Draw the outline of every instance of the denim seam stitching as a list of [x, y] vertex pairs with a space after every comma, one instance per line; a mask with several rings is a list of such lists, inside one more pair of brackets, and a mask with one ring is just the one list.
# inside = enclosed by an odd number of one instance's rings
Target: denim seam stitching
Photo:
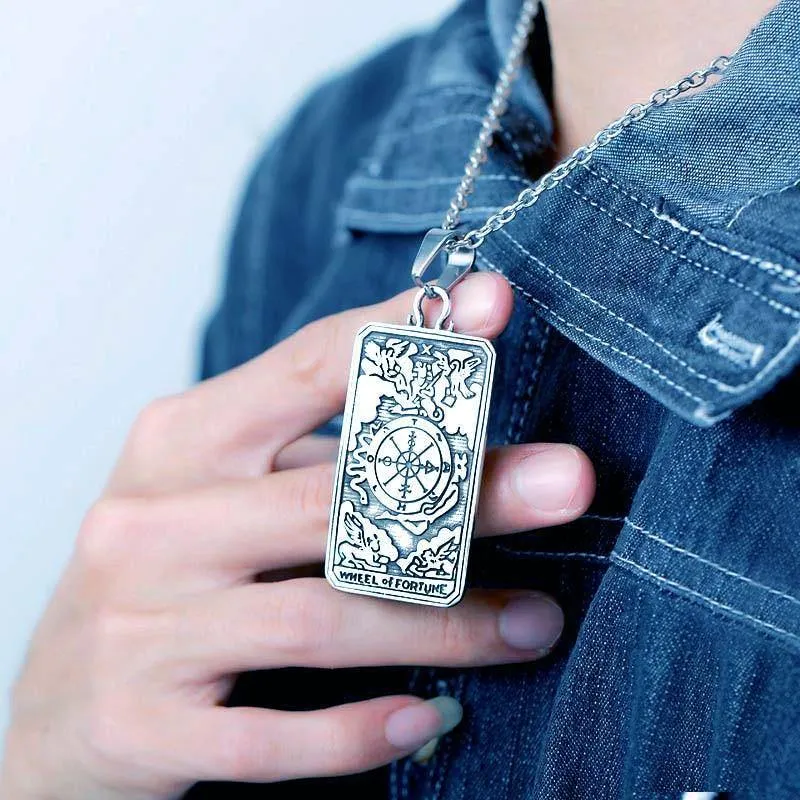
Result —
[[[665, 251], [707, 272], [756, 297], [777, 310], [795, 319], [800, 319], [800, 312], [776, 301], [740, 282], [700, 262], [690, 258], [637, 228], [631, 223], [618, 216], [579, 191], [565, 181], [563, 185], [568, 188], [581, 199], [632, 231], [644, 239], [652, 242]], [[439, 214], [438, 210], [408, 214], [401, 212], [383, 212], [347, 207], [340, 208], [342, 214], [351, 214], [358, 217], [400, 222], [416, 220], [426, 220]], [[471, 213], [494, 213], [497, 207], [484, 207], [470, 207]]]
[[518, 426], [517, 421], [521, 415], [519, 406], [524, 387], [524, 381], [525, 369], [531, 348], [531, 341], [536, 322], [533, 313], [528, 320], [525, 328], [519, 362], [519, 373], [516, 379], [508, 425], [506, 431], [506, 438], [509, 443], [517, 443], [517, 437], [521, 434], [522, 420]]
[[[586, 170], [614, 189], [629, 198], [648, 211], [658, 219], [666, 222], [679, 231], [689, 234], [708, 246], [717, 249], [731, 256], [756, 266], [765, 271], [776, 274], [791, 283], [797, 283], [800, 278], [800, 274], [795, 270], [783, 266], [731, 248], [709, 239], [701, 232], [686, 226], [671, 216], [647, 204], [638, 197], [588, 165], [583, 165]], [[791, 186], [777, 191], [784, 191]], [[800, 183], [799, 178], [796, 183]], [[766, 192], [770, 194], [774, 192]]]
[[473, 37], [479, 32], [484, 32], [488, 34], [489, 30], [489, 25], [486, 19], [473, 20], [467, 21], [455, 29], [450, 35], [450, 39], [454, 41], [466, 36]]
[[[732, 785], [736, 782], [735, 775], [736, 758], [734, 744], [739, 733], [744, 714], [738, 713], [735, 718], [726, 738], [727, 742], [720, 749], [722, 756], [722, 763], [719, 768], [719, 782], [720, 786]], [[759, 672], [757, 659], [753, 659], [748, 668], [748, 675], [745, 682], [737, 687], [735, 694], [745, 699], [749, 698], [757, 676]]]
[[[409, 95], [409, 103], [407, 107], [396, 112], [399, 117], [404, 113], [408, 114], [415, 101], [422, 101], [429, 94], [437, 101], [445, 98], [461, 96], [470, 96], [489, 101], [492, 95], [490, 90], [479, 89], [468, 86], [453, 86], [443, 89], [439, 87], [426, 87]], [[542, 133], [540, 126], [521, 109], [510, 106], [506, 113], [507, 117], [522, 126], [531, 137], [536, 145], [543, 147], [548, 145], [548, 140]], [[387, 136], [402, 136], [410, 133], [410, 131], [383, 131], [377, 138], [383, 138]], [[450, 115], [442, 115], [446, 118]]]
[[731, 570], [677, 545], [663, 538], [655, 532], [644, 528], [634, 523], [629, 519], [625, 519], [626, 524], [632, 528], [642, 533], [648, 538], [668, 548], [713, 568], [725, 575], [739, 580], [756, 588], [761, 589], [770, 594], [800, 606], [800, 599], [789, 594], [772, 588], [756, 581], [746, 576]]
[[661, 241], [641, 230], [625, 219], [616, 215], [611, 211], [578, 190], [566, 181], [561, 183], [582, 200], [632, 231], [645, 240], [652, 242], [665, 251], [705, 271], [718, 277], [736, 287], [756, 297], [777, 310], [796, 319], [800, 319], [800, 312], [782, 304], [772, 299], [752, 288], [699, 261], [693, 259], [667, 245]]
[[[625, 663], [631, 677], [627, 684], [623, 704], [625, 709], [623, 713], [625, 729], [630, 730], [635, 720], [641, 719], [647, 714], [641, 709], [649, 687], [646, 674], [646, 667], [650, 663], [654, 637], [649, 633], [653, 625], [648, 626], [647, 634], [643, 635], [643, 619], [646, 611], [644, 600], [645, 587], [639, 582], [635, 587], [636, 600], [631, 605], [629, 613], [633, 616], [631, 623], [633, 630], [632, 641], [642, 642], [645, 653], [643, 658], [627, 658]], [[625, 770], [620, 783], [620, 789], [623, 797], [637, 800], [640, 796], [637, 784], [637, 770]], [[643, 747], [639, 737], [631, 737], [632, 741], [626, 749], [626, 757], [635, 763], [635, 759], [642, 757]], [[649, 617], [651, 622], [656, 610], [649, 608]]]
[[[436, 99], [463, 96], [470, 96], [480, 98], [489, 101], [491, 98], [491, 91], [485, 89], [467, 86], [452, 86], [445, 89], [437, 87], [430, 87], [426, 90], [431, 93], [435, 93]], [[418, 97], [424, 96], [424, 91], [417, 94]]]
[[389, 771], [389, 796], [390, 800], [400, 800], [398, 776], [398, 773], [400, 769], [400, 760], [395, 760], [390, 764]]
[[545, 353], [549, 342], [550, 334], [550, 329], [547, 325], [540, 338], [538, 352], [532, 373], [529, 381], [523, 393], [524, 401], [520, 415], [520, 427], [524, 426], [536, 387], [536, 382], [540, 373]]
[[[568, 327], [575, 330], [590, 339], [608, 348], [613, 352], [627, 358], [651, 372], [658, 378], [681, 394], [696, 402], [705, 409], [708, 404], [706, 400], [692, 393], [684, 387], [674, 381], [647, 362], [590, 333], [579, 326], [565, 319], [522, 287], [517, 284], [507, 276], [505, 276], [509, 283], [532, 302], [539, 306], [556, 319]], [[504, 276], [506, 274], [478, 251], [476, 256], [490, 269]]]
[[753, 203], [770, 196], [781, 194], [793, 188], [800, 186], [800, 178], [795, 180], [777, 189], [771, 189], [751, 197], [742, 205], [737, 209], [727, 224], [725, 225], [726, 229], [730, 229], [732, 225], [736, 222], [741, 214]]
[[[430, 800], [437, 800], [441, 797], [441, 793], [444, 786], [445, 777], [449, 768], [453, 746], [451, 738], [446, 738], [440, 762], [437, 766], [438, 774], [433, 790], [433, 796]], [[452, 685], [452, 694], [459, 702], [463, 701], [465, 687], [467, 676], [467, 672], [461, 672]], [[448, 683], [448, 690], [451, 688]]]
[[[447, 114], [435, 118], [415, 127], [404, 130], [390, 130], [382, 132], [377, 138], [376, 145], [388, 142], [395, 142], [427, 133], [446, 124], [462, 122], [467, 123], [482, 123], [483, 118], [480, 114], [468, 112]], [[382, 160], [385, 162], [390, 160], [389, 155]]]
[[[431, 210], [431, 211], [408, 214], [401, 212], [383, 212], [342, 206], [339, 211], [343, 215], [351, 215], [355, 218], [370, 219], [377, 219], [381, 221], [408, 222], [424, 222], [436, 217], [441, 217], [443, 213], [442, 209]], [[479, 206], [468, 209], [471, 213], [492, 213], [497, 210], [496, 207]]]
[[511, 148], [517, 160], [517, 162], [520, 166], [524, 165], [525, 158], [523, 152], [514, 138], [507, 130], [501, 129], [499, 133], [504, 142]]
[[609, 315], [645, 338], [690, 373], [700, 380], [706, 381], [716, 387], [721, 391], [735, 394], [742, 391], [741, 386], [748, 388], [751, 382], [759, 380], [763, 372], [770, 367], [769, 361], [756, 376], [750, 382], [733, 386], [697, 370], [648, 333], [601, 303], [601, 302], [585, 292], [528, 250], [507, 231], [499, 231], [507, 238], [523, 253], [554, 277], [582, 297], [603, 310]]
[[[422, 688], [422, 667], [415, 667], [412, 672], [409, 683], [410, 691], [411, 694], [421, 694], [421, 689], [424, 696], [432, 694], [432, 689], [433, 679], [430, 668], [427, 671], [427, 677], [424, 690]], [[394, 762], [402, 764], [402, 771], [400, 777], [400, 800], [408, 800], [410, 789], [410, 779], [414, 764], [410, 757], [407, 757], [400, 762]]]
[[688, 598], [695, 598], [700, 601], [744, 620], [748, 620], [755, 625], [788, 638], [800, 644], [800, 636], [771, 623], [767, 622], [726, 604], [722, 603], [677, 582], [669, 579], [617, 554], [612, 554], [611, 561], [631, 571], [640, 572], [654, 580], [657, 584], [661, 584], [672, 589], [677, 593]]
[[599, 563], [607, 563], [610, 559], [609, 557], [601, 554], [584, 552], [563, 552], [541, 551], [531, 551], [517, 550], [506, 545], [496, 544], [495, 549], [516, 557], [531, 557], [550, 558], [579, 559], [591, 561], [595, 561]]
[[[420, 179], [387, 179], [376, 177], [357, 175], [350, 183], [351, 187], [375, 189], [382, 191], [390, 191], [421, 188], [432, 186], [457, 184], [463, 176], [459, 175], [455, 176]], [[501, 181], [512, 182], [532, 186], [534, 182], [522, 177], [507, 173], [492, 173], [477, 176], [476, 181]]]

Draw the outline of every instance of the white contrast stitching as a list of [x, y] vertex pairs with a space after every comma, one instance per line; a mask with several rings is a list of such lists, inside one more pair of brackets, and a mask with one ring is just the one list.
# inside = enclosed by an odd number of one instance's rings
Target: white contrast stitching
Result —
[[[731, 248], [709, 239], [701, 232], [686, 226], [669, 215], [647, 204], [634, 194], [628, 191], [587, 164], [583, 164], [584, 168], [605, 183], [629, 198], [648, 211], [658, 219], [666, 222], [681, 232], [689, 234], [708, 246], [719, 250], [729, 255], [754, 265], [766, 271], [774, 273], [788, 281], [796, 283], [800, 277], [797, 271], [773, 262], [767, 261]], [[778, 191], [784, 191], [792, 186], [790, 185]], [[800, 183], [800, 179], [795, 184]]]
[[749, 198], [743, 205], [739, 207], [726, 225], [726, 229], [730, 229], [733, 224], [737, 221], [742, 212], [748, 208], [753, 203], [766, 197], [781, 194], [793, 188], [800, 186], [800, 177], [790, 183], [777, 189], [769, 190]]
[[412, 138], [448, 124], [455, 122], [473, 122], [482, 123], [482, 116], [472, 113], [461, 113], [438, 117], [425, 123], [409, 129], [390, 130], [383, 132], [379, 138], [378, 143], [382, 145], [386, 143], [405, 138]]
[[[573, 285], [534, 256], [509, 234], [502, 231], [513, 243], [541, 266], [582, 296], [645, 337], [689, 372], [698, 378], [712, 384], [722, 391], [731, 394], [741, 394], [756, 384], [786, 356], [800, 340], [800, 326], [783, 347], [751, 380], [733, 387], [696, 370], [648, 334], [612, 311]], [[511, 280], [495, 265], [479, 252], [477, 257], [494, 271], [504, 275], [518, 291], [564, 324], [602, 345], [646, 368], [668, 385], [701, 405], [706, 406], [708, 402], [690, 392], [681, 385], [673, 381], [650, 364], [590, 333], [579, 326], [566, 320], [518, 284]], [[437, 212], [414, 214], [404, 214], [400, 212], [379, 212], [341, 206], [339, 213], [343, 215], [351, 214], [355, 219], [374, 219], [404, 223], [425, 222], [436, 216]], [[710, 272], [717, 274], [747, 291], [754, 291], [700, 263], [692, 261], [682, 254], [668, 248], [645, 234], [642, 234], [672, 253]], [[471, 213], [494, 212], [493, 207], [472, 207]], [[785, 313], [800, 317], [800, 313], [785, 308]], [[636, 229], [623, 219], [614, 217], [624, 225]], [[724, 417], [712, 417], [716, 420]], [[593, 205], [597, 204], [586, 198]], [[776, 305], [773, 300], [768, 303]]]
[[560, 316], [548, 306], [513, 281], [481, 253], [477, 251], [477, 256], [488, 268], [505, 276], [509, 283], [532, 302], [539, 306], [566, 326], [584, 335], [588, 338], [608, 348], [614, 352], [627, 358], [648, 370], [665, 383], [683, 395], [701, 405], [706, 405], [707, 401], [692, 393], [679, 384], [673, 381], [650, 364], [635, 356], [590, 333], [584, 329]]
[[[351, 215], [356, 219], [373, 219], [381, 221], [386, 221], [416, 223], [425, 223], [433, 219], [442, 217], [442, 213], [441, 209], [425, 212], [411, 214], [407, 214], [400, 212], [384, 212], [355, 208], [341, 207], [340, 213], [346, 215]], [[496, 211], [496, 207], [472, 207], [467, 209], [467, 213], [488, 213]]]
[[713, 568], [730, 577], [735, 578], [756, 588], [761, 589], [770, 594], [800, 606], [800, 600], [791, 595], [772, 588], [702, 557], [663, 538], [655, 532], [646, 529], [634, 523], [629, 519], [625, 519], [626, 524], [632, 528], [642, 533], [647, 537], [668, 548]]
[[[407, 129], [384, 130], [378, 137], [376, 141], [376, 149], [385, 145], [407, 138], [411, 138], [428, 132], [440, 127], [456, 122], [483, 123], [483, 117], [479, 114], [464, 112], [466, 113], [448, 114], [436, 118], [418, 126]], [[524, 126], [538, 145], [544, 141], [538, 131], [527, 122]], [[506, 131], [505, 135], [510, 136]]]
[[[641, 335], [696, 377], [715, 386], [721, 391], [733, 394], [741, 393], [758, 381], [786, 354], [786, 346], [781, 350], [749, 381], [742, 384], [732, 385], [723, 382], [697, 370], [647, 333], [620, 315], [611, 310], [576, 286], [529, 251], [506, 230], [499, 231], [504, 235], [523, 253], [557, 279], [581, 296], [596, 305], [608, 314]], [[791, 349], [800, 331], [800, 326], [798, 332], [789, 339], [787, 346]]]
[[[443, 90], [439, 87], [428, 87], [427, 91], [431, 93], [435, 93], [436, 98], [443, 98], [466, 95], [476, 97], [487, 100], [491, 99], [491, 92], [487, 89], [478, 88], [466, 86], [454, 86]], [[422, 91], [419, 96], [426, 92]]]
[[[491, 90], [463, 85], [465, 86], [452, 86], [445, 88], [438, 86], [424, 87], [410, 96], [413, 101], [420, 101], [427, 99], [426, 95], [431, 95], [432, 99], [438, 101], [444, 98], [462, 96], [472, 96], [486, 101], [490, 100], [492, 95]], [[508, 112], [515, 121], [523, 126], [539, 144], [544, 144], [546, 140], [539, 126], [535, 120], [525, 115], [523, 111], [510, 107]]]
[[690, 258], [637, 228], [631, 223], [617, 215], [578, 190], [566, 181], [562, 181], [562, 185], [569, 189], [581, 199], [640, 236], [640, 237], [657, 245], [662, 249], [691, 264], [709, 273], [717, 276], [729, 283], [749, 293], [778, 310], [796, 319], [800, 319], [800, 312], [771, 299], [748, 286], [700, 262]]
[[600, 308], [613, 318], [618, 320], [650, 342], [696, 377], [712, 384], [723, 391], [736, 391], [736, 387], [731, 386], [697, 370], [670, 350], [664, 345], [646, 332], [620, 315], [610, 309], [572, 283], [529, 251], [507, 231], [499, 231], [508, 238], [517, 249], [538, 264], [550, 274], [582, 297]]
[[487, 20], [483, 19], [477, 20], [469, 20], [459, 27], [448, 36], [449, 40], [454, 41], [466, 36], [475, 37], [478, 33], [483, 32], [488, 34], [489, 28]]
[[[463, 176], [459, 175], [450, 177], [440, 177], [420, 179], [388, 179], [358, 175], [350, 181], [350, 186], [387, 190], [414, 188], [424, 188], [430, 186], [457, 184]], [[491, 173], [477, 176], [476, 181], [504, 181], [532, 185], [531, 181], [515, 175], [503, 173]]]
[[627, 519], [627, 517], [619, 516], [607, 516], [596, 514], [586, 513], [577, 519], [585, 519], [601, 521], [606, 522], [625, 522]]
[[765, 351], [765, 345], [759, 342], [753, 342], [725, 328], [722, 322], [722, 314], [718, 312], [697, 332], [697, 338], [701, 345], [742, 368], [746, 369], [755, 367], [762, 357]]
[[[525, 161], [525, 157], [520, 147], [513, 136], [507, 130], [500, 130], [499, 134], [503, 140], [512, 150], [520, 166], [524, 166]], [[527, 185], [532, 185], [529, 181]]]
[[800, 637], [793, 633], [778, 626], [750, 615], [733, 607], [710, 598], [680, 583], [670, 580], [619, 555], [614, 553], [611, 557], [612, 562], [628, 565], [628, 568], [651, 577], [657, 583], [663, 584], [695, 598], [709, 605], [720, 609], [741, 618], [746, 619], [756, 625], [767, 629], [800, 643]]

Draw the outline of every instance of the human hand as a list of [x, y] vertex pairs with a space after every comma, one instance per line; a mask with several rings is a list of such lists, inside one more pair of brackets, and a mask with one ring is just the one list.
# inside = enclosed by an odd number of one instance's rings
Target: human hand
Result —
[[[330, 445], [305, 435], [341, 410], [354, 334], [367, 321], [402, 322], [411, 304], [411, 292], [384, 303], [343, 313], [310, 325], [249, 363], [177, 395], [158, 400], [141, 412], [104, 493], [84, 519], [71, 560], [36, 631], [14, 692], [0, 788], [4, 800], [168, 798], [178, 796], [197, 780], [269, 781], [363, 771], [410, 753], [453, 725], [438, 705], [410, 696], [385, 697], [322, 710], [297, 713], [222, 705], [237, 672], [289, 666], [343, 667], [405, 664], [463, 666], [533, 660], [548, 652], [560, 633], [563, 615], [553, 601], [538, 593], [472, 591], [453, 609], [434, 609], [340, 593], [316, 577], [258, 582], [256, 576], [318, 563], [323, 559], [333, 475]], [[558, 524], [579, 516], [589, 504], [595, 484], [591, 465], [578, 449], [564, 445], [519, 445], [488, 452], [476, 535], [494, 535]], [[456, 329], [489, 338], [506, 325], [513, 304], [510, 288], [499, 276], [472, 274], [452, 291]]]

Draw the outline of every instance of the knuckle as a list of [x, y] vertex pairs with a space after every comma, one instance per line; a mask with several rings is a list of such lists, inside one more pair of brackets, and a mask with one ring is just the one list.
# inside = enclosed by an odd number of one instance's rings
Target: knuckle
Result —
[[151, 630], [154, 626], [153, 621], [154, 613], [149, 614], [128, 612], [111, 607], [107, 607], [96, 610], [93, 619], [93, 628], [96, 653], [105, 657], [110, 661], [124, 662], [130, 653], [136, 651]]
[[179, 395], [168, 395], [153, 400], [140, 411], [133, 424], [128, 439], [128, 445], [132, 452], [134, 457], [145, 457], [150, 454], [160, 452], [183, 413], [183, 405]]
[[455, 661], [471, 661], [479, 658], [489, 650], [491, 646], [490, 637], [486, 636], [485, 626], [478, 624], [456, 610], [433, 610], [431, 613], [438, 614], [438, 625], [441, 646], [449, 658]]
[[330, 365], [332, 356], [336, 350], [339, 337], [339, 325], [333, 316], [312, 322], [300, 329], [294, 336], [289, 360], [296, 381], [311, 391], [330, 391]]
[[333, 464], [326, 464], [312, 469], [304, 470], [298, 480], [294, 482], [293, 488], [294, 496], [289, 499], [304, 516], [325, 521], [329, 514], [331, 498], [334, 468]]
[[298, 579], [283, 588], [270, 615], [273, 632], [277, 644], [285, 655], [304, 661], [313, 660], [315, 655], [323, 653], [338, 637], [342, 622], [339, 604], [331, 602], [319, 579]]
[[133, 545], [140, 540], [146, 528], [141, 501], [130, 498], [101, 499], [87, 513], [79, 530], [76, 547], [81, 559], [87, 564], [99, 567], [117, 565], [121, 560], [129, 557]]

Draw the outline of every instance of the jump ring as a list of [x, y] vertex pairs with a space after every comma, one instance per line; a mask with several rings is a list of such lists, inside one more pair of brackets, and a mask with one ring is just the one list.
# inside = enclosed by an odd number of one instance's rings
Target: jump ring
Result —
[[442, 302], [442, 308], [436, 321], [432, 327], [436, 330], [441, 330], [445, 328], [452, 331], [453, 325], [452, 321], [446, 324], [451, 313], [452, 307], [449, 293], [443, 288], [434, 284], [425, 284], [417, 293], [414, 300], [412, 313], [409, 316], [409, 324], [419, 327], [426, 327], [422, 303], [425, 297], [438, 297]]

